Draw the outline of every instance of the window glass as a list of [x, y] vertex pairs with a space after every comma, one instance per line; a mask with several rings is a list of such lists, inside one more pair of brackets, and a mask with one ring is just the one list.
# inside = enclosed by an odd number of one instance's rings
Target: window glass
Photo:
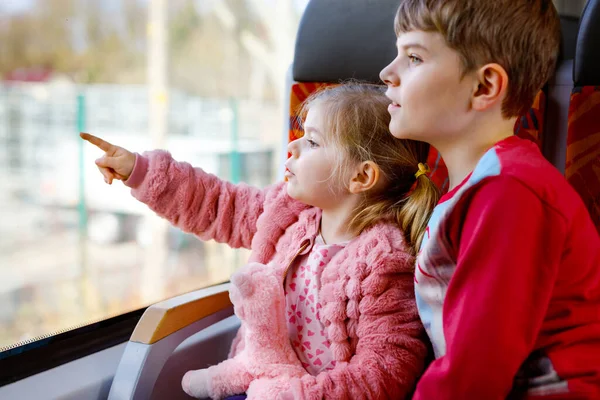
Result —
[[292, 60], [295, 34], [306, 0], [19, 0], [0, 2], [0, 222], [0, 350], [31, 339], [134, 310], [176, 295], [226, 280], [247, 259], [248, 251], [229, 249], [226, 245], [201, 241], [170, 226], [133, 199], [121, 182], [106, 186], [93, 161], [103, 153], [78, 138], [78, 131], [90, 132], [137, 153], [159, 147], [168, 149], [176, 159], [187, 161], [225, 179], [264, 186], [276, 180], [282, 145], [283, 90], [286, 71]]

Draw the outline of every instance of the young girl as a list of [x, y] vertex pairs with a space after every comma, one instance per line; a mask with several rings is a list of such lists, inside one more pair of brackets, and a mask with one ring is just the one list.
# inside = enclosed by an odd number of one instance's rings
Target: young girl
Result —
[[[232, 246], [252, 249], [251, 262], [269, 265], [284, 277], [286, 321], [273, 321], [273, 330], [284, 324], [295, 353], [309, 374], [301, 378], [257, 379], [246, 391], [252, 399], [253, 384], [260, 381], [263, 395], [265, 387], [294, 399], [400, 399], [410, 394], [424, 368], [427, 346], [414, 299], [413, 277], [415, 248], [419, 247], [430, 213], [438, 199], [437, 189], [427, 176], [425, 165], [429, 145], [393, 138], [389, 133], [388, 100], [379, 86], [353, 83], [323, 90], [310, 97], [303, 105], [304, 136], [288, 145], [291, 155], [286, 164], [286, 182], [273, 185], [263, 190], [243, 184], [234, 185], [184, 163], [176, 162], [166, 151], [155, 151], [137, 155], [87, 134], [81, 136], [107, 153], [96, 162], [108, 183], [115, 179], [123, 180], [136, 198], [185, 231], [194, 233], [203, 240], [214, 239]], [[183, 383], [187, 393], [194, 395], [194, 377], [188, 373]], [[233, 343], [232, 355], [244, 347], [238, 340]]]

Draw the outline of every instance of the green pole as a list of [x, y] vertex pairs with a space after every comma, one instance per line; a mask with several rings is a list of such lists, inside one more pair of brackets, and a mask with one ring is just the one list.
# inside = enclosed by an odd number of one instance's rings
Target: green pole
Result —
[[240, 162], [241, 164], [240, 155], [238, 149], [239, 130], [239, 125], [238, 104], [236, 99], [232, 98], [230, 101], [230, 107], [232, 112], [231, 129], [231, 151], [230, 156], [231, 163], [230, 168], [231, 166], [231, 182], [236, 183], [240, 182]]
[[[79, 237], [80, 241], [79, 245], [80, 249], [81, 265], [83, 268], [85, 260], [85, 242], [87, 234], [87, 214], [85, 200], [85, 170], [84, 147], [84, 141], [80, 139], [78, 140], [79, 166], [79, 186], [78, 203]], [[77, 94], [77, 132], [85, 132], [85, 97], [82, 91]]]

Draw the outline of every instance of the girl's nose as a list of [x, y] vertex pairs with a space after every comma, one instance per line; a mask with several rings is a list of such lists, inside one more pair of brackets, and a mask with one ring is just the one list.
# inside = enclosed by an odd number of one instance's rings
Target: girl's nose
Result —
[[294, 157], [298, 157], [299, 153], [299, 143], [301, 139], [296, 139], [288, 144], [287, 149], [288, 147], [288, 152]]

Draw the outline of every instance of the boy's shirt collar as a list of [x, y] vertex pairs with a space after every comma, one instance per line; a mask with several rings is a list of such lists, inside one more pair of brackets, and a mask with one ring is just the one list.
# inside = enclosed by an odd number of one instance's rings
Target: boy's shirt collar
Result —
[[[460, 184], [455, 187], [442, 196], [438, 202], [438, 204], [441, 204], [453, 197], [456, 192], [462, 187], [466, 184], [472, 175], [473, 171], [471, 171], [463, 180]], [[486, 152], [486, 155], [489, 150], [495, 148], [509, 147], [518, 143], [521, 139], [515, 135], [512, 135], [498, 142], [489, 148]]]
[[457, 191], [462, 187], [464, 186], [471, 176], [472, 174], [472, 170], [463, 180], [460, 184], [456, 186], [451, 190], [442, 196], [438, 202], [438, 204], [441, 204], [448, 200], [452, 198]]

